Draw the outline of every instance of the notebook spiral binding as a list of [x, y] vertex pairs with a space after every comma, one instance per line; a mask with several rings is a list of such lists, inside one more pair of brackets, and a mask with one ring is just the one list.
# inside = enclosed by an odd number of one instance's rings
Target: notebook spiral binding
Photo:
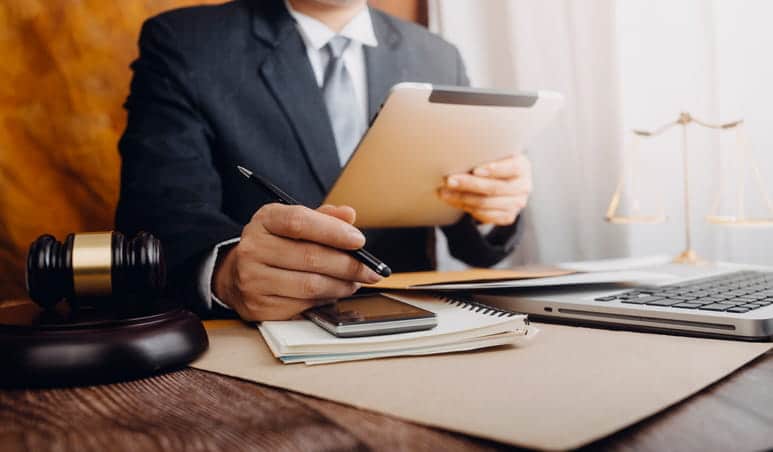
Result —
[[450, 297], [452, 296], [441, 296], [440, 298], [445, 302], [461, 308], [485, 315], [501, 317], [512, 317], [519, 314], [505, 309], [492, 307], [469, 299], [465, 299], [458, 296]]

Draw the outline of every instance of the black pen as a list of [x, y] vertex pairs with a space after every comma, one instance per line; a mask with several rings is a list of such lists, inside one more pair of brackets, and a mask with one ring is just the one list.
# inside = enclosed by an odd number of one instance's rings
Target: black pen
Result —
[[[300, 205], [300, 203], [274, 184], [266, 179], [241, 166], [236, 166], [241, 174], [260, 187], [269, 192], [276, 197], [277, 201], [287, 205]], [[355, 250], [342, 250], [348, 253], [381, 276], [386, 277], [391, 276], [391, 270], [387, 265], [363, 248]]]

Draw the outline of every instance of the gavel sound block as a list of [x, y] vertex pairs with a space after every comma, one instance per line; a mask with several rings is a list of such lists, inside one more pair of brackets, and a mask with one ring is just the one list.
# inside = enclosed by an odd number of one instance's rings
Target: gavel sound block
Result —
[[49, 235], [43, 235], [31, 244], [27, 261], [27, 287], [30, 297], [36, 304], [18, 305], [0, 310], [0, 350], [4, 351], [4, 371], [0, 372], [0, 385], [17, 387], [62, 386], [103, 383], [137, 378], [184, 366], [205, 351], [208, 345], [207, 337], [199, 318], [163, 296], [166, 278], [163, 249], [159, 240], [146, 233], [140, 233], [130, 240], [118, 232], [69, 234], [62, 243]]

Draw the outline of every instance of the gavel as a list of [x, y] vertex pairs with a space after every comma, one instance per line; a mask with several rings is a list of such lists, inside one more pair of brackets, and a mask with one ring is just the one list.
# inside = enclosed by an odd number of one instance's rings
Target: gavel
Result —
[[75, 233], [68, 234], [63, 242], [48, 234], [39, 236], [30, 246], [27, 258], [26, 279], [27, 290], [31, 299], [44, 308], [50, 309], [62, 300], [74, 301], [86, 300], [97, 308], [116, 308], [111, 305], [133, 296], [137, 299], [153, 300], [164, 291], [166, 279], [166, 270], [163, 250], [160, 241], [149, 233], [141, 232], [131, 239], [116, 231], [109, 232]]
[[208, 346], [207, 335], [199, 318], [175, 301], [166, 298], [164, 292], [166, 275], [164, 255], [161, 242], [149, 233], [141, 232], [129, 239], [118, 231], [68, 234], [62, 243], [50, 234], [42, 235], [31, 243], [27, 259], [26, 278], [29, 296], [42, 310], [28, 304], [20, 305], [35, 311], [23, 318], [11, 315], [0, 319], [0, 348], [3, 352], [3, 370], [0, 374], [0, 387], [49, 387], [105, 383], [138, 378], [181, 367], [200, 356]]

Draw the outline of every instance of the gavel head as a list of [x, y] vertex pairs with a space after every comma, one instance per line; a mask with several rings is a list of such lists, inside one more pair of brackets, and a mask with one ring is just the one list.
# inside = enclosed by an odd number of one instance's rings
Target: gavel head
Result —
[[108, 299], [113, 300], [133, 296], [151, 299], [159, 296], [165, 287], [166, 274], [164, 256], [160, 241], [148, 233], [141, 232], [129, 241], [121, 232], [109, 232], [69, 234], [62, 243], [50, 235], [42, 235], [31, 244], [27, 258], [26, 278], [27, 290], [31, 299], [44, 308], [51, 308], [62, 300], [87, 299], [91, 300]]

